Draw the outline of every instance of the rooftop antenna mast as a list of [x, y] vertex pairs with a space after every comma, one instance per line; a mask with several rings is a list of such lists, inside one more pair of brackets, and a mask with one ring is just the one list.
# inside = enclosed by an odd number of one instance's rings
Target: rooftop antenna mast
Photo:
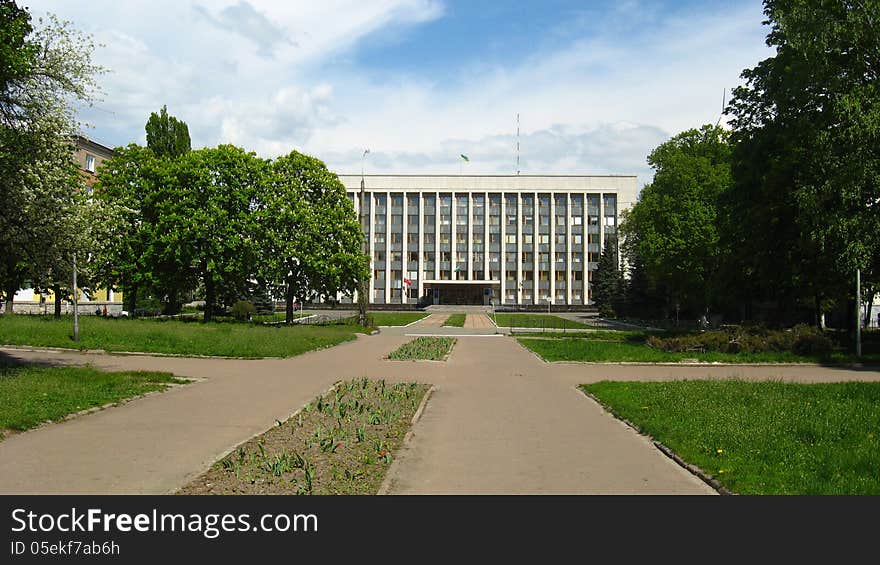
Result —
[[725, 110], [726, 104], [726, 88], [724, 88], [723, 91], [722, 103], [721, 112], [718, 119], [716, 123], [716, 128], [720, 125], [720, 121], [723, 116]]
[[520, 115], [521, 114], [517, 113], [517, 129], [516, 152], [516, 174], [519, 175], [520, 173]]

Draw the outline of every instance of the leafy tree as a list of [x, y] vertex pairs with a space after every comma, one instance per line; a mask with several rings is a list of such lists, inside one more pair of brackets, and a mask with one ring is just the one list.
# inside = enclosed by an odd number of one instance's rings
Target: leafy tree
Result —
[[351, 203], [343, 186], [335, 174], [329, 171], [323, 162], [313, 157], [294, 151], [273, 162], [270, 186], [262, 197], [260, 207], [261, 213], [263, 264], [267, 279], [283, 283], [285, 290], [286, 318], [288, 323], [292, 322], [294, 299], [307, 300], [313, 292], [319, 297], [334, 298], [337, 292], [353, 293], [362, 277], [368, 277], [368, 263], [361, 251], [362, 233]]
[[264, 162], [251, 153], [230, 144], [190, 152], [169, 165], [169, 174], [157, 183], [151, 208], [156, 217], [148, 218], [154, 225], [153, 237], [145, 259], [157, 269], [156, 283], [170, 298], [201, 280], [205, 290], [204, 321], [211, 321], [219, 304], [231, 305], [238, 297], [247, 292], [248, 282], [256, 272], [258, 253], [255, 210], [264, 180]]
[[159, 113], [151, 113], [145, 127], [146, 132], [147, 146], [159, 157], [175, 158], [183, 155], [191, 150], [191, 142], [187, 124], [173, 116], [168, 115], [167, 108], [164, 104]]
[[4, 124], [8, 125], [17, 121], [17, 110], [18, 102], [16, 96], [24, 81], [28, 79], [35, 64], [39, 46], [28, 37], [33, 31], [30, 14], [25, 9], [18, 7], [13, 0], [0, 0], [0, 112]]
[[622, 222], [621, 231], [628, 243], [623, 247], [631, 264], [638, 264], [651, 285], [664, 291], [666, 308], [682, 309], [693, 314], [703, 313], [715, 296], [713, 292], [714, 277], [720, 261], [717, 209], [719, 197], [729, 189], [731, 184], [730, 151], [726, 133], [720, 128], [707, 125], [698, 130], [688, 130], [657, 147], [647, 159], [656, 172], [653, 181], [644, 187], [638, 201]]
[[3, 39], [0, 67], [0, 164], [0, 257], [0, 286], [7, 302], [6, 313], [12, 312], [14, 294], [27, 280], [44, 285], [50, 272], [57, 281], [71, 259], [70, 241], [78, 238], [76, 219], [79, 215], [74, 191], [82, 184], [71, 158], [72, 138], [78, 127], [72, 107], [74, 101], [90, 103], [96, 94], [95, 75], [102, 71], [91, 63], [92, 44], [89, 38], [52, 17], [32, 29], [29, 15], [11, 2], [0, 2], [0, 35]]
[[601, 316], [612, 317], [621, 313], [621, 307], [624, 296], [624, 281], [623, 274], [620, 268], [618, 258], [618, 245], [616, 235], [608, 234], [605, 238], [604, 246], [593, 279], [593, 297]]
[[[134, 144], [115, 149], [113, 158], [106, 161], [98, 173], [98, 180], [94, 189], [95, 227], [100, 236], [96, 237], [96, 270], [100, 279], [118, 287], [123, 293], [124, 308], [135, 316], [138, 294], [152, 288], [156, 281], [165, 278], [152, 261], [153, 241], [158, 213], [155, 208], [159, 182], [165, 182], [170, 174], [166, 163], [156, 158], [151, 150]], [[171, 269], [178, 270], [174, 264]]]
[[855, 268], [869, 268], [880, 238], [880, 120], [880, 29], [877, 24], [878, 0], [813, 2], [806, 0], [766, 0], [764, 13], [771, 28], [766, 43], [777, 50], [775, 55], [742, 72], [747, 84], [735, 90], [728, 113], [732, 115], [736, 185], [728, 217], [748, 218], [748, 228], [734, 231], [730, 246], [739, 250], [749, 278], [755, 281], [748, 290], [781, 303], [783, 318], [794, 297], [812, 299], [818, 324], [835, 298], [846, 296]]

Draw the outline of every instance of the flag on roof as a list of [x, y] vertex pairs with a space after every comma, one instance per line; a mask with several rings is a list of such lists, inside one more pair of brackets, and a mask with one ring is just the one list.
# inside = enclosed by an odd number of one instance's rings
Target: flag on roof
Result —
[[465, 161], [469, 162], [469, 158], [468, 156], [464, 154], [460, 154], [460, 157]]

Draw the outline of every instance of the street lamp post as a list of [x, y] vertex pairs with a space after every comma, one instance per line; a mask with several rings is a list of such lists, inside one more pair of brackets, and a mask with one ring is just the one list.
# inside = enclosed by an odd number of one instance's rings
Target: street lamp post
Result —
[[72, 259], [72, 265], [73, 273], [72, 277], [73, 287], [73, 330], [74, 334], [73, 337], [74, 341], [79, 341], [78, 309], [77, 284], [76, 254], [74, 251]]
[[[365, 149], [362, 155], [362, 161], [359, 208], [359, 217], [363, 237], [362, 242], [362, 254], [367, 257], [368, 252], [366, 236], [367, 232], [365, 205], [365, 191], [364, 168], [364, 162], [366, 155], [370, 153], [370, 149]], [[359, 324], [365, 328], [367, 325], [367, 294], [369, 291], [368, 278], [361, 278], [358, 293]], [[368, 257], [368, 263], [371, 271], [371, 258]], [[373, 274], [370, 272], [366, 277], [370, 277]]]

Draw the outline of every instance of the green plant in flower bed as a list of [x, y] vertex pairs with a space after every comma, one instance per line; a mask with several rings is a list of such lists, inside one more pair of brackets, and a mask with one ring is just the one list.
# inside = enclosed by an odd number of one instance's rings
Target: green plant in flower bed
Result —
[[438, 337], [419, 337], [401, 346], [393, 352], [389, 354], [389, 359], [396, 360], [434, 360], [438, 361], [445, 360], [450, 353], [456, 342], [456, 338]]
[[369, 380], [365, 378], [338, 383], [327, 393], [318, 397], [285, 422], [277, 421], [273, 428], [240, 446], [182, 489], [178, 494], [375, 494], [405, 435], [411, 425], [411, 421], [429, 386], [417, 383], [388, 383], [384, 380]]
[[463, 327], [465, 323], [466, 318], [466, 314], [459, 313], [457, 314], [453, 314], [449, 316], [442, 326], [446, 327]]
[[581, 386], [619, 417], [630, 421], [644, 433], [659, 441], [733, 491], [744, 494], [880, 494], [880, 391], [880, 382], [860, 382], [803, 384], [768, 381], [759, 382], [703, 380], [698, 381], [646, 382], [602, 382]]

